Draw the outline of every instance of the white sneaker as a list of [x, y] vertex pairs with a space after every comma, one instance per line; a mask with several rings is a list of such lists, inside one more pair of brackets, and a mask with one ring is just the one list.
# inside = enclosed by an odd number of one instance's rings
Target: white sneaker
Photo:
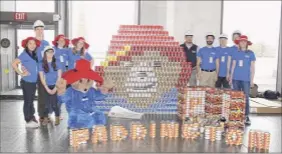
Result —
[[39, 124], [33, 121], [29, 121], [31, 122], [26, 123], [26, 128], [38, 128], [39, 126]]

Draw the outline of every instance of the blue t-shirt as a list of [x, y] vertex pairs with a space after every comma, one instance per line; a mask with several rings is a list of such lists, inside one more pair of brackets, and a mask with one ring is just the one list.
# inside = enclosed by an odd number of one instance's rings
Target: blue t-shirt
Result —
[[256, 58], [254, 52], [247, 50], [246, 52], [244, 51], [240, 51], [233, 54], [233, 62], [235, 59], [236, 63], [236, 64], [233, 75], [233, 80], [246, 81], [250, 81], [250, 79], [251, 71], [250, 73], [251, 62], [256, 60]]
[[222, 77], [226, 77], [227, 71], [228, 59], [228, 55], [229, 57], [232, 53], [233, 49], [229, 47], [221, 48], [223, 47], [217, 47], [216, 49], [218, 52], [219, 59], [220, 63], [218, 64], [220, 64], [219, 69], [219, 75], [217, 76]]
[[41, 62], [43, 58], [42, 55], [42, 53], [41, 53], [47, 45], [48, 47], [49, 45], [49, 44], [46, 40], [42, 40], [40, 46], [37, 48], [36, 53], [37, 51], [38, 62]]
[[49, 71], [50, 72], [45, 73], [42, 63], [41, 61], [38, 65], [39, 65], [39, 70], [41, 73], [42, 71], [45, 77], [46, 83], [48, 86], [55, 85], [57, 81], [58, 77], [58, 70], [61, 70], [61, 63], [57, 61], [56, 62], [56, 69], [55, 71], [51, 65], [51, 62], [48, 63]]
[[218, 53], [216, 49], [217, 48], [211, 47], [212, 48], [204, 47], [200, 49], [197, 53], [197, 57], [200, 57], [201, 59], [201, 66], [200, 64], [201, 69], [208, 70], [215, 70], [216, 68], [216, 61], [218, 58]]
[[[69, 54], [68, 58], [69, 57], [68, 65], [68, 69], [74, 69], [75, 67], [75, 65], [76, 61], [82, 59], [82, 56], [81, 58], [80, 53], [76, 53], [75, 55], [72, 51], [67, 54]], [[92, 60], [92, 56], [87, 52], [86, 51], [85, 58], [86, 60], [90, 61]]]
[[21, 63], [29, 73], [29, 75], [24, 77], [22, 77], [22, 81], [23, 80], [27, 82], [36, 83], [38, 79], [38, 72], [37, 61], [36, 61], [30, 57], [30, 55], [24, 50], [18, 57], [19, 60], [20, 58]]
[[66, 67], [64, 67], [68, 65], [69, 58], [69, 54], [67, 53], [71, 52], [71, 49], [69, 48], [60, 48], [62, 49], [55, 47], [54, 46], [55, 52], [55, 56], [56, 60], [60, 62], [62, 67], [62, 71], [64, 72], [66, 71]]

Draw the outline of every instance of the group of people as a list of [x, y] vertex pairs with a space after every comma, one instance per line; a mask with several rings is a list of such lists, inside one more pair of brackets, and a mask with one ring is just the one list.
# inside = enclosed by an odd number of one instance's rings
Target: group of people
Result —
[[[38, 113], [40, 122], [44, 127], [51, 121], [50, 114], [55, 113], [55, 125], [60, 125], [61, 116], [61, 106], [57, 96], [57, 92], [56, 83], [60, 80], [63, 73], [71, 69], [75, 69], [75, 62], [81, 59], [85, 59], [91, 62], [91, 68], [94, 64], [94, 60], [86, 50], [90, 47], [83, 37], [74, 38], [70, 41], [63, 35], [56, 36], [52, 43], [52, 47], [44, 38], [44, 29], [45, 25], [42, 21], [38, 20], [33, 25], [35, 36], [24, 39], [21, 44], [24, 49], [22, 53], [13, 61], [12, 66], [15, 71], [21, 76], [21, 87], [23, 91], [24, 101], [23, 111], [27, 127], [35, 128], [39, 127], [39, 123], [35, 117], [35, 110], [33, 101], [35, 97], [36, 89], [38, 89]], [[231, 47], [227, 46], [228, 35], [223, 34], [219, 36], [220, 46], [214, 48], [213, 43], [215, 39], [215, 35], [211, 34], [206, 35], [207, 46], [200, 48], [193, 43], [193, 34], [190, 32], [185, 33], [185, 43], [181, 45], [184, 49], [187, 62], [191, 62], [193, 68], [191, 77], [189, 83], [190, 86], [205, 86], [221, 88], [229, 88], [233, 87], [234, 90], [244, 91], [246, 98], [246, 124], [250, 124], [249, 113], [249, 92], [250, 88], [253, 84], [255, 69], [255, 54], [247, 48], [252, 44], [245, 35], [242, 35], [240, 31], [235, 31], [232, 36], [235, 44]], [[72, 48], [69, 47], [71, 41]]]
[[184, 50], [186, 57], [186, 62], [191, 62], [193, 70], [189, 82], [189, 86], [206, 86], [220, 88], [231, 88], [238, 91], [243, 91], [246, 97], [245, 122], [249, 126], [251, 123], [249, 116], [249, 95], [250, 89], [254, 84], [255, 64], [256, 58], [254, 52], [248, 49], [248, 46], [252, 45], [251, 41], [249, 41], [247, 36], [243, 35], [240, 31], [237, 30], [232, 33], [232, 38], [234, 45], [230, 47], [227, 46], [228, 36], [225, 34], [221, 34], [219, 37], [220, 46], [214, 48], [213, 44], [215, 39], [215, 35], [211, 33], [206, 34], [205, 38], [207, 46], [200, 48], [193, 43], [193, 34], [189, 31], [185, 33], [185, 43], [181, 44]]
[[56, 84], [61, 78], [63, 72], [75, 68], [76, 61], [83, 59], [90, 61], [92, 66], [94, 65], [94, 61], [90, 54], [85, 51], [89, 48], [89, 45], [82, 36], [71, 40], [72, 48], [69, 47], [71, 41], [63, 35], [57, 35], [52, 42], [53, 46], [50, 45], [44, 38], [44, 29], [45, 25], [42, 21], [38, 20], [33, 25], [35, 36], [24, 39], [21, 44], [24, 49], [22, 53], [12, 62], [12, 68], [22, 77], [20, 82], [23, 93], [24, 99], [23, 111], [26, 123], [26, 127], [33, 128], [39, 127], [39, 123], [35, 116], [34, 100], [36, 91], [38, 88], [38, 110], [37, 108], [40, 123], [44, 126], [51, 122], [50, 114], [55, 113], [55, 125], [59, 125], [61, 118], [61, 106], [57, 96], [57, 91]]

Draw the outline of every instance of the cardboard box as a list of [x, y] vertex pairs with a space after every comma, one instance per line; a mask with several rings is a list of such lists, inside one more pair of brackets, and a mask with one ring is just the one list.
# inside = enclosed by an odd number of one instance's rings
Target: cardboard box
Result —
[[250, 112], [253, 113], [259, 114], [262, 113], [271, 113], [275, 114], [280, 113], [280, 114], [282, 113], [281, 102], [274, 101], [270, 101], [265, 99], [259, 98], [251, 98], [250, 101]]

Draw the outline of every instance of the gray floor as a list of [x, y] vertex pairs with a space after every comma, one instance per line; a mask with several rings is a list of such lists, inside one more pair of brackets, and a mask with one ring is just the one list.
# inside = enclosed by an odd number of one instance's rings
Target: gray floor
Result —
[[[244, 144], [241, 146], [228, 146], [223, 141], [219, 141], [212, 143], [203, 139], [203, 137], [195, 141], [183, 140], [179, 138], [177, 139], [161, 139], [157, 136], [156, 140], [148, 138], [140, 141], [133, 141], [129, 139], [121, 142], [108, 142], [104, 144], [100, 144], [94, 145], [90, 144], [81, 145], [77, 150], [69, 146], [67, 123], [67, 114], [64, 110], [63, 115], [64, 119], [61, 125], [57, 126], [50, 125], [47, 127], [43, 127], [34, 130], [25, 128], [25, 123], [23, 119], [22, 107], [23, 101], [1, 100], [1, 152], [123, 152], [121, 153], [130, 152], [229, 152], [247, 152], [247, 138], [246, 133], [244, 138]], [[281, 152], [281, 115], [251, 115], [252, 125], [247, 128], [246, 132], [251, 129], [260, 129], [268, 131], [271, 133], [270, 150], [269, 152]], [[157, 121], [175, 119], [175, 115], [147, 115], [141, 120], [146, 126], [151, 119]], [[123, 119], [109, 119], [108, 123], [119, 122], [128, 128], [131, 121]]]

